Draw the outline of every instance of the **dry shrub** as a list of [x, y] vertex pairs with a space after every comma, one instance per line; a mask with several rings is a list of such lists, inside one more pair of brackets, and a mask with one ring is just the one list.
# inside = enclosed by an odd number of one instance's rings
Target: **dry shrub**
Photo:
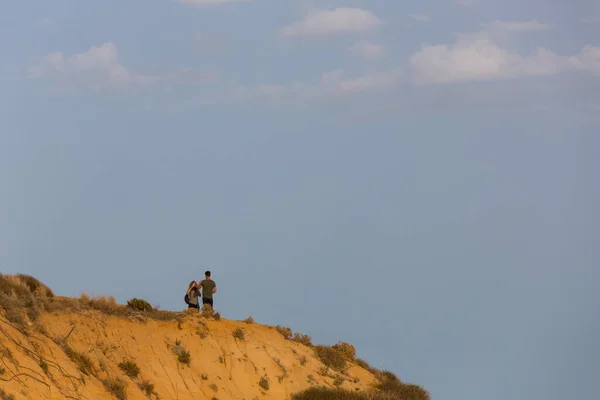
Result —
[[270, 387], [270, 383], [268, 378], [265, 374], [265, 376], [261, 377], [259, 381], [259, 386], [264, 389], [268, 391]]
[[75, 312], [83, 310], [96, 310], [108, 315], [132, 318], [144, 323], [146, 318], [163, 321], [170, 321], [175, 320], [180, 317], [180, 313], [161, 310], [155, 310], [143, 312], [139, 311], [127, 306], [118, 304], [113, 297], [105, 297], [103, 296], [91, 298], [86, 293], [82, 293], [79, 299], [56, 297], [46, 307], [46, 311]]
[[9, 394], [2, 389], [0, 387], [0, 400], [15, 400], [15, 396], [11, 394]]
[[234, 330], [233, 335], [236, 339], [243, 340], [245, 339], [245, 335], [243, 329], [239, 328], [238, 328]]
[[44, 311], [54, 295], [50, 289], [38, 280], [27, 275], [23, 275], [11, 276], [0, 274], [0, 307], [4, 312], [5, 317], [12, 323], [19, 328], [23, 330], [30, 328], [27, 320], [33, 322], [38, 319], [40, 312]]
[[376, 371], [376, 376], [380, 383], [376, 387], [381, 393], [389, 397], [381, 397], [383, 399], [430, 400], [430, 393], [422, 387], [418, 385], [401, 382], [399, 378], [396, 375], [389, 371]]
[[306, 346], [312, 347], [313, 346], [312, 342], [312, 338], [308, 335], [306, 335], [299, 333], [294, 333], [292, 340], [296, 342], [300, 343]]
[[338, 371], [342, 371], [346, 369], [346, 359], [338, 351], [331, 347], [327, 346], [315, 346], [315, 352], [317, 356], [321, 361], [326, 366]]
[[246, 322], [248, 324], [253, 324], [255, 322], [253, 318], [250, 316], [248, 317], [243, 321]]
[[403, 388], [397, 388], [392, 391], [350, 391], [339, 388], [333, 389], [325, 387], [316, 387], [310, 388], [302, 392], [291, 395], [291, 400], [430, 400], [429, 394], [423, 389], [415, 385], [401, 384]]
[[276, 329], [284, 338], [285, 339], [291, 339], [293, 334], [292, 330], [288, 327], [278, 325], [277, 324]]
[[94, 369], [92, 360], [86, 355], [74, 349], [67, 344], [62, 345], [63, 350], [69, 359], [74, 363], [75, 363], [79, 370], [85, 374], [90, 375], [94, 373]]
[[323, 387], [313, 387], [299, 393], [294, 394], [291, 396], [291, 400], [370, 400], [373, 398], [362, 392], [354, 392], [341, 389], [334, 389]]
[[183, 364], [190, 365], [191, 357], [191, 355], [189, 351], [179, 343], [177, 343], [173, 348], [173, 352], [177, 357], [178, 361]]
[[336, 345], [332, 346], [332, 348], [340, 353], [346, 359], [351, 361], [355, 359], [356, 355], [356, 350], [354, 346], [346, 342], [339, 341]]
[[127, 301], [127, 306], [132, 309], [134, 310], [147, 312], [148, 311], [154, 311], [154, 309], [151, 305], [150, 303], [145, 300], [136, 298], [131, 299]]
[[345, 378], [344, 377], [340, 375], [336, 375], [333, 382], [334, 386], [339, 387], [345, 382]]
[[48, 286], [44, 284], [36, 278], [32, 276], [24, 274], [19, 274], [15, 277], [22, 282], [28, 287], [29, 291], [33, 294], [37, 294], [41, 296], [51, 298], [55, 296], [52, 290]]
[[204, 304], [200, 312], [203, 317], [208, 319], [212, 317], [212, 318], [216, 320], [220, 320], [221, 316], [219, 312], [215, 312], [215, 310], [208, 304]]
[[137, 378], [140, 372], [140, 368], [138, 366], [134, 361], [130, 360], [126, 361], [124, 361], [118, 364], [119, 368], [129, 377], [133, 379]]
[[146, 380], [143, 381], [138, 383], [138, 386], [142, 392], [144, 392], [146, 396], [150, 397], [151, 395], [155, 393], [154, 389], [155, 385]]
[[42, 370], [43, 370], [45, 374], [48, 374], [49, 370], [49, 366], [47, 362], [43, 359], [40, 359], [38, 363], [38, 364]]
[[361, 359], [357, 358], [354, 361], [356, 365], [368, 371], [372, 371], [373, 368], [365, 361]]
[[119, 400], [127, 400], [126, 389], [127, 386], [125, 382], [119, 379], [107, 379], [102, 381], [106, 389]]

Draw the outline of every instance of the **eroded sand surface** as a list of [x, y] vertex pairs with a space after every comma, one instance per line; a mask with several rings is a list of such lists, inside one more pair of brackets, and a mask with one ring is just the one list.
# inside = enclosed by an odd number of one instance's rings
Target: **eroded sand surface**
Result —
[[[105, 388], [102, 380], [121, 379], [126, 383], [126, 399], [141, 400], [150, 398], [138, 387], [138, 382], [147, 381], [154, 384], [155, 395], [150, 395], [151, 399], [284, 399], [313, 385], [325, 385], [333, 387], [336, 374], [343, 377], [342, 387], [354, 390], [366, 390], [375, 380], [371, 373], [355, 365], [351, 366], [344, 375], [331, 370], [324, 376], [324, 366], [310, 347], [283, 338], [275, 328], [239, 321], [206, 319], [197, 314], [186, 316], [182, 322], [174, 321], [135, 320], [130, 318], [111, 316], [92, 310], [73, 313], [47, 313], [41, 316], [40, 322], [47, 332], [41, 333], [34, 330], [26, 335], [3, 319], [0, 323], [0, 388], [17, 399], [84, 399], [95, 400], [117, 398]], [[92, 362], [92, 371], [85, 375], [79, 365], [68, 357], [63, 347], [56, 343], [56, 338], [64, 337], [70, 333], [66, 343], [77, 353], [86, 355]], [[133, 360], [141, 371], [138, 378], [130, 379], [117, 365], [126, 360]], [[189, 366], [179, 361], [173, 350], [177, 343], [189, 351], [191, 357]], [[244, 340], [235, 338], [232, 333], [239, 327], [244, 331]], [[269, 389], [262, 388], [259, 384], [262, 377], [268, 378]]]

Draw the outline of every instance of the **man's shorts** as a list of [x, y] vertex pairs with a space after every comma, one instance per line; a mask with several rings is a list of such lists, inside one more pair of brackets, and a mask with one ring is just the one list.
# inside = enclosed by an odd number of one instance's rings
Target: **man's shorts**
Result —
[[214, 299], [210, 298], [203, 297], [202, 300], [203, 305], [205, 304], [209, 304], [212, 308], [213, 306], [213, 300]]

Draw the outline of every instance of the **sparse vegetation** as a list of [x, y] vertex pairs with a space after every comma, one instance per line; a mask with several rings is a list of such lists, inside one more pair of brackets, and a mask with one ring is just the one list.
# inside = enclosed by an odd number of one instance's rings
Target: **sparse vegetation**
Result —
[[365, 361], [361, 359], [357, 358], [354, 361], [358, 366], [368, 371], [372, 371], [372, 367]]
[[156, 310], [152, 307], [150, 303], [145, 300], [136, 298], [132, 298], [126, 302], [128, 307], [138, 311], [152, 311]]
[[106, 389], [119, 400], [127, 400], [126, 391], [127, 386], [125, 382], [119, 379], [107, 379], [102, 381]]
[[[420, 386], [401, 382], [394, 374], [388, 371], [382, 371], [371, 369], [379, 381], [374, 390], [365, 391], [351, 391], [338, 388], [344, 383], [344, 377], [339, 375], [335, 377], [334, 383], [338, 387], [334, 389], [324, 387], [314, 387], [299, 393], [292, 395], [291, 400], [399, 400], [430, 400], [430, 396], [428, 392]], [[315, 381], [309, 377], [308, 380], [311, 384]]]
[[[27, 275], [0, 275], [0, 316], [19, 330], [25, 336], [34, 330], [50, 338], [54, 338], [65, 354], [83, 374], [97, 377], [117, 400], [127, 400], [127, 377], [105, 379], [111, 372], [102, 360], [114, 360], [114, 354], [109, 354], [103, 340], [98, 339], [95, 349], [101, 357], [93, 362], [88, 353], [91, 349], [80, 347], [84, 352], [76, 350], [70, 343], [79, 346], [79, 341], [68, 342], [76, 323], [79, 332], [78, 316], [70, 321], [73, 329], [58, 336], [52, 325], [42, 325], [47, 320], [38, 318], [44, 312], [61, 313], [65, 312], [84, 313], [94, 319], [100, 313], [143, 321], [149, 319], [177, 321], [179, 328], [194, 330], [193, 321], [199, 321], [195, 332], [204, 339], [209, 333], [207, 318], [220, 320], [221, 315], [208, 305], [203, 307], [200, 318], [185, 317], [183, 313], [160, 311], [144, 299], [132, 298], [124, 305], [119, 305], [113, 297], [91, 297], [84, 293], [77, 299], [58, 297], [45, 285], [35, 278]], [[289, 327], [278, 325], [274, 329], [286, 340], [291, 340], [310, 347], [322, 365], [316, 364], [319, 373], [324, 376], [321, 383], [332, 382], [335, 388], [319, 387], [314, 372], [305, 379], [314, 387], [306, 391], [292, 395], [292, 400], [430, 400], [429, 393], [421, 386], [405, 383], [389, 371], [375, 369], [362, 359], [356, 358], [356, 348], [350, 344], [341, 341], [332, 346], [313, 346], [311, 336], [293, 332]], [[123, 360], [117, 365], [147, 397], [158, 398], [154, 384], [142, 379], [139, 366], [132, 360]], [[32, 361], [53, 381], [61, 371], [60, 367], [40, 355], [51, 354], [36, 346], [37, 342], [31, 345], [33, 350]], [[346, 373], [351, 362], [373, 373], [377, 380], [372, 389], [366, 389], [366, 381], [359, 387], [359, 379]], [[270, 388], [271, 380], [275, 377], [281, 384], [288, 376], [287, 368], [277, 359], [273, 359], [280, 367], [282, 373], [261, 376], [258, 384], [264, 396]], [[168, 345], [179, 362], [191, 366], [191, 353], [178, 340]], [[284, 358], [292, 365], [307, 365], [306, 349], [302, 346], [292, 345], [287, 349], [295, 354], [290, 358]], [[223, 391], [226, 386], [219, 386], [220, 376], [210, 380], [204, 373], [201, 378], [215, 394], [219, 390]], [[231, 332], [236, 340], [246, 340], [246, 334], [250, 335], [251, 327], [242, 324]], [[11, 360], [17, 366], [17, 360], [6, 345], [0, 344], [0, 358], [6, 361]], [[20, 393], [10, 394], [0, 388], [0, 400], [14, 400]], [[5, 381], [8, 364], [0, 368], [0, 375]], [[255, 324], [254, 319], [250, 316], [243, 320], [246, 324]], [[224, 352], [217, 360], [221, 363], [226, 363]], [[78, 379], [85, 383], [89, 379], [81, 374]], [[240, 355], [231, 355], [241, 362]], [[78, 333], [78, 341], [85, 337]], [[267, 373], [265, 368], [258, 376]], [[344, 386], [353, 390], [342, 390]], [[254, 365], [254, 371], [259, 372], [258, 368]]]
[[124, 361], [118, 364], [119, 368], [129, 377], [133, 379], [137, 378], [140, 373], [140, 369], [137, 364], [133, 361], [131, 360], [127, 360], [129, 361]]
[[6, 393], [3, 389], [0, 389], [0, 400], [15, 400], [15, 396], [11, 394]]
[[173, 348], [173, 352], [177, 357], [178, 361], [183, 364], [190, 365], [191, 357], [191, 355], [189, 351], [184, 347], [180, 344], [178, 342]]
[[352, 361], [355, 359], [356, 355], [356, 350], [354, 346], [346, 342], [341, 342], [341, 341], [336, 344], [337, 345], [332, 346], [332, 348], [342, 355], [342, 356], [348, 360]]
[[311, 337], [307, 335], [299, 333], [294, 333], [292, 339], [294, 341], [310, 347], [313, 346]]
[[29, 290], [33, 295], [37, 293], [45, 297], [51, 298], [55, 296], [51, 289], [36, 278], [32, 276], [24, 274], [19, 274], [15, 276], [29, 288]]
[[11, 276], [0, 274], [0, 309], [4, 309], [4, 315], [8, 321], [20, 329], [25, 330], [29, 328], [28, 319], [32, 322], [36, 321], [41, 311], [45, 310], [47, 305], [54, 298], [54, 293], [45, 285], [35, 278], [25, 275]]
[[315, 346], [315, 352], [317, 356], [321, 361], [325, 365], [333, 369], [338, 371], [342, 371], [346, 369], [346, 359], [336, 350], [332, 347], [326, 346]]
[[277, 324], [276, 329], [284, 338], [288, 340], [292, 338], [293, 333], [291, 329], [288, 327], [278, 325]]
[[48, 374], [49, 366], [47, 362], [43, 359], [40, 359], [38, 363], [38, 364], [45, 374]]
[[270, 383], [268, 378], [265, 374], [265, 376], [261, 377], [259, 381], [259, 386], [265, 390], [269, 390], [270, 386]]
[[218, 321], [221, 317], [220, 313], [215, 311], [209, 304], [204, 304], [200, 312], [203, 317], [209, 319], [207, 318], [212, 318]]
[[[300, 393], [293, 394], [291, 398], [293, 400], [370, 400], [375, 398], [369, 397], [366, 393], [360, 392], [353, 392], [340, 389], [332, 389], [324, 387], [312, 387]], [[383, 400], [383, 398], [376, 398], [379, 399]]]
[[299, 393], [293, 394], [291, 400], [430, 400], [430, 396], [428, 392], [419, 386], [415, 385], [401, 383], [396, 377], [396, 383], [393, 383], [392, 386], [378, 387], [376, 391], [350, 391], [339, 388], [333, 389], [325, 387], [313, 387]]
[[243, 340], [245, 339], [245, 335], [243, 329], [239, 328], [238, 328], [234, 330], [233, 335], [236, 339]]
[[146, 380], [143, 381], [138, 383], [138, 386], [142, 392], [144, 392], [145, 395], [149, 397], [156, 392], [154, 391], [155, 385]]
[[76, 365], [80, 371], [87, 375], [93, 374], [94, 370], [93, 363], [91, 359], [86, 355], [72, 348], [68, 344], [64, 343], [62, 346], [63, 350], [67, 356], [72, 362], [76, 364]]

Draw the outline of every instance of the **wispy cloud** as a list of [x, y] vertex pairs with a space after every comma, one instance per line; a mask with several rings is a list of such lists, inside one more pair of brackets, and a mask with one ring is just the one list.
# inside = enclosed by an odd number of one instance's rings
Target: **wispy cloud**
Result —
[[426, 46], [411, 57], [410, 62], [413, 69], [413, 76], [415, 84], [444, 84], [476, 80], [487, 80], [506, 77], [545, 75], [553, 75], [564, 69], [567, 59], [540, 47], [535, 54], [525, 57], [500, 47], [489, 40], [483, 39], [475, 40], [460, 40], [452, 45], [442, 45]]
[[410, 58], [413, 74], [413, 82], [419, 85], [430, 84], [449, 84], [470, 81], [480, 81], [525, 76], [545, 76], [554, 75], [567, 70], [577, 70], [600, 75], [600, 46], [586, 45], [579, 54], [572, 56], [562, 56], [541, 47], [537, 48], [534, 54], [524, 56], [504, 48], [486, 38], [471, 38], [467, 37], [460, 38], [453, 45], [433, 45], [425, 46]]
[[285, 36], [321, 36], [341, 34], [342, 33], [366, 31], [375, 28], [383, 23], [377, 16], [370, 11], [358, 8], [338, 8], [334, 9], [327, 9], [315, 10], [311, 12], [303, 19], [285, 27], [281, 30], [281, 34]]
[[386, 50], [386, 46], [372, 43], [366, 40], [361, 40], [356, 43], [349, 48], [355, 54], [365, 59], [375, 59], [384, 56]]
[[356, 76], [350, 76], [341, 70], [335, 70], [321, 75], [316, 82], [294, 82], [286, 84], [271, 84], [265, 83], [254, 86], [238, 86], [230, 88], [227, 95], [230, 99], [245, 101], [256, 101], [274, 104], [311, 104], [316, 101], [348, 101], [360, 95], [391, 90], [405, 80], [402, 71], [391, 70]]
[[108, 42], [98, 46], [93, 46], [87, 51], [66, 57], [61, 51], [46, 56], [37, 64], [29, 67], [29, 76], [34, 79], [43, 78], [56, 80], [58, 84], [72, 88], [87, 89], [96, 91], [108, 89], [121, 88], [133, 85], [147, 84], [155, 81], [155, 77], [136, 74], [132, 72], [120, 63], [117, 47], [114, 43]]

